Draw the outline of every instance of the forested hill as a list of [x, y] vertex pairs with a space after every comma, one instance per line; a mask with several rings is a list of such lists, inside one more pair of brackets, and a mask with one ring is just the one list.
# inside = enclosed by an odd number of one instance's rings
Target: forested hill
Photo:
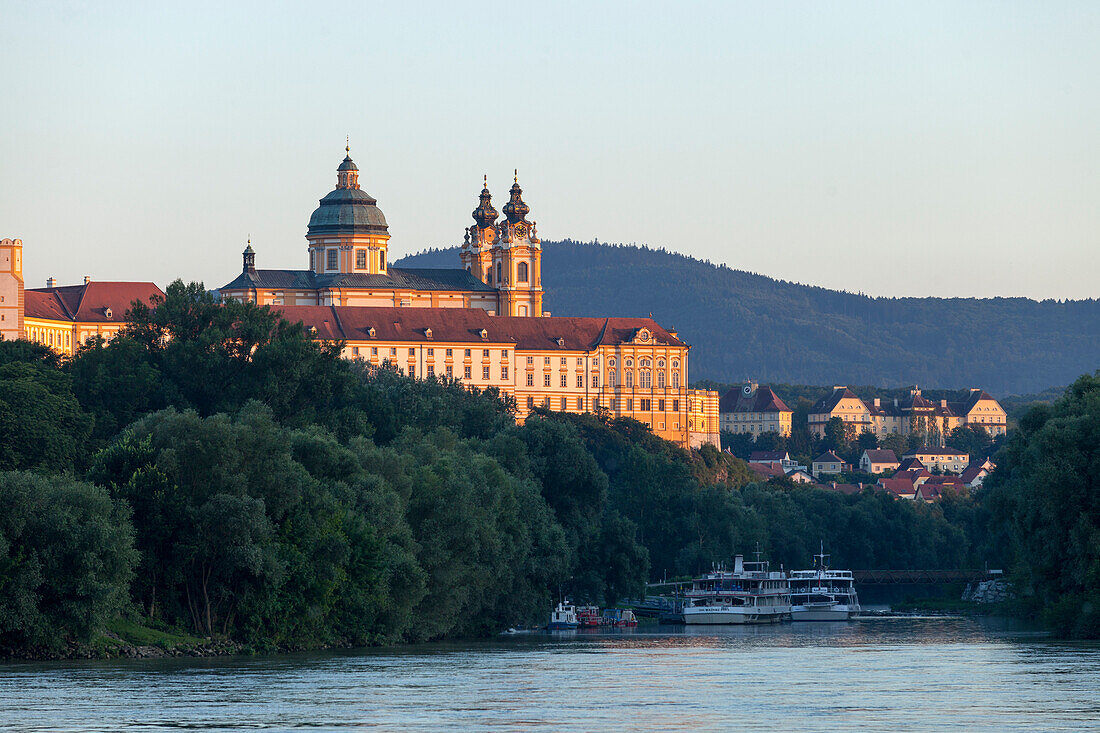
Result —
[[[1067, 383], [1100, 366], [1100, 300], [1060, 302], [1012, 298], [876, 298], [788, 282], [712, 264], [675, 253], [633, 246], [568, 241], [544, 243], [543, 270], [546, 309], [557, 315], [652, 316], [692, 344], [692, 378], [730, 382], [752, 377], [765, 382], [894, 386], [915, 383], [950, 389], [980, 386], [997, 395], [1032, 392]], [[422, 252], [393, 263], [397, 267], [459, 267], [458, 248]], [[921, 273], [919, 277], [936, 277], [934, 272]]]

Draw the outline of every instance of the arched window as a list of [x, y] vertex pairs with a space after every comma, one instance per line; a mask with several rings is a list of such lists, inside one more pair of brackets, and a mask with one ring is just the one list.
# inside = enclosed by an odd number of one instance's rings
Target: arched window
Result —
[[657, 373], [657, 386], [663, 389], [666, 385], [666, 372], [660, 369]]
[[517, 275], [517, 282], [528, 282], [528, 266], [526, 262], [521, 262], [518, 264]]
[[493, 283], [493, 274], [492, 267], [490, 267], [486, 275], [486, 283], [492, 285]]
[[652, 372], [648, 369], [642, 369], [640, 373], [640, 387], [643, 389], [650, 389], [652, 384]]
[[626, 387], [631, 388], [634, 386], [634, 373], [631, 369], [625, 372], [625, 377]]
[[607, 377], [607, 387], [613, 388], [617, 386], [616, 377], [616, 373], [613, 369], [609, 369]]
[[386, 253], [384, 250], [379, 253], [380, 270], [384, 271], [386, 268]]
[[496, 279], [498, 284], [502, 283], [501, 277], [502, 269], [502, 265], [498, 262], [496, 265]]
[[640, 366], [644, 367], [648, 367], [651, 366], [651, 360], [647, 358], [643, 358], [640, 362]]
[[680, 386], [680, 376], [679, 371], [672, 371], [672, 387], [678, 389]]

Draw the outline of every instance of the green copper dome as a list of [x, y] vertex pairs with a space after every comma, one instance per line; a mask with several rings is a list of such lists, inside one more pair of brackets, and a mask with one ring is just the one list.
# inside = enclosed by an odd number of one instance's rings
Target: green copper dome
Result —
[[308, 225], [307, 236], [320, 235], [344, 235], [358, 233], [388, 233], [388, 226], [384, 215], [378, 207], [375, 199], [358, 187], [358, 169], [350, 157], [346, 157], [338, 169], [338, 187], [332, 191], [319, 201], [320, 205], [312, 214]]

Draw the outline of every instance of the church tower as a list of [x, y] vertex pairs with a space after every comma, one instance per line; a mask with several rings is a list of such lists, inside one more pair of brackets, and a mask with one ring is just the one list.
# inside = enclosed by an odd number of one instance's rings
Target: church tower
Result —
[[338, 168], [337, 187], [320, 201], [320, 205], [312, 214], [306, 235], [310, 260], [310, 270], [319, 275], [354, 274], [388, 274], [387, 248], [390, 237], [386, 220], [374, 199], [359, 187], [359, 168], [350, 157], [350, 145], [345, 148], [347, 154]]
[[491, 195], [487, 187], [487, 177], [486, 175], [478, 206], [472, 213], [475, 224], [467, 229], [460, 256], [463, 267], [477, 279], [490, 285], [494, 285], [493, 257], [492, 249], [499, 239], [499, 232], [497, 223], [498, 213], [491, 203]]
[[502, 207], [506, 220], [499, 224], [500, 234], [499, 245], [493, 248], [494, 284], [501, 292], [501, 315], [520, 316], [542, 316], [541, 255], [541, 243], [536, 234], [536, 223], [526, 219], [530, 209], [522, 199], [522, 190], [518, 183], [518, 171], [516, 171], [509, 202]]
[[24, 337], [23, 317], [24, 313], [24, 284], [22, 262], [22, 240], [5, 238], [0, 240], [0, 340], [16, 340]]

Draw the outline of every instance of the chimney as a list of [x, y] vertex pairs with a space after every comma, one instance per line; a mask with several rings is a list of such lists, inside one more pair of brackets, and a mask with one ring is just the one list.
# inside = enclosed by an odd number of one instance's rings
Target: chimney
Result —
[[945, 399], [941, 399], [940, 401], [940, 405], [943, 409], [947, 407], [947, 400]]
[[92, 281], [91, 280], [90, 276], [85, 275], [84, 278], [84, 284], [86, 285], [90, 283]]
[[54, 288], [56, 285], [56, 280], [53, 276], [46, 279], [46, 288]]
[[896, 397], [895, 397], [893, 401], [894, 403], [894, 407], [897, 408], [898, 406], [898, 401]]
[[873, 400], [874, 407], [878, 408], [882, 405], [881, 404], [880, 398], [875, 397]]

